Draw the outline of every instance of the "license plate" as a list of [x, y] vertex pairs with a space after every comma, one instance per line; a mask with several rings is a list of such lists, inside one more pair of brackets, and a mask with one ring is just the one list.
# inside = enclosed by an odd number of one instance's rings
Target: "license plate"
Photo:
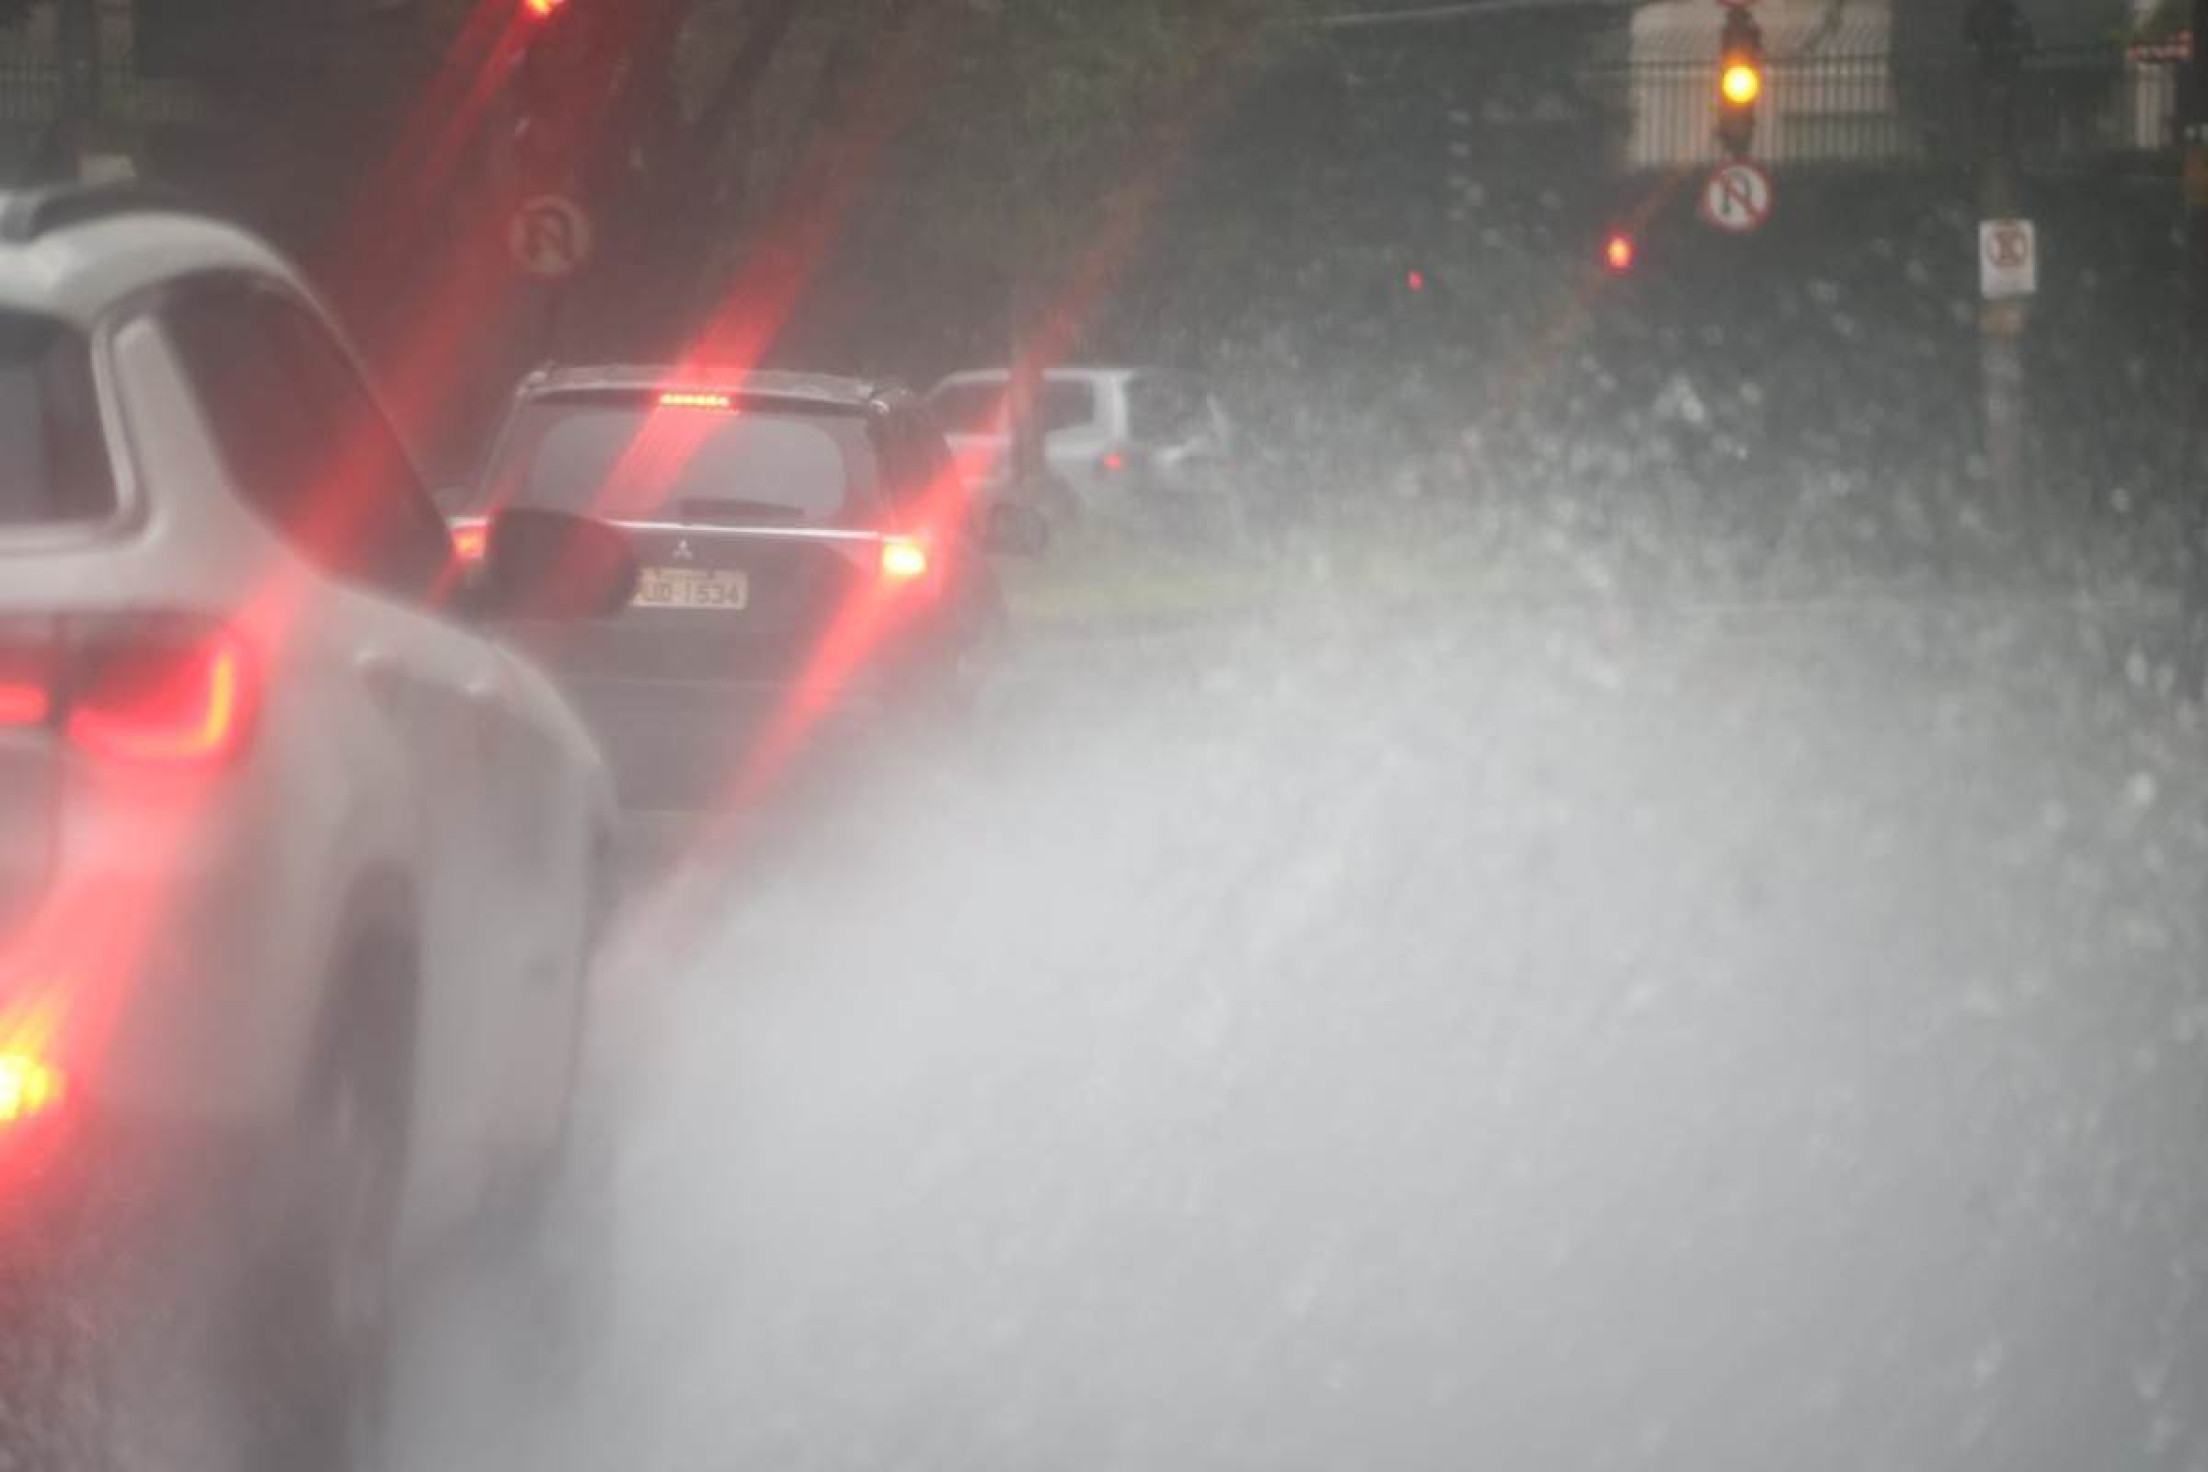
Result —
[[632, 605], [640, 608], [740, 611], [748, 606], [748, 577], [742, 570], [679, 568], [648, 568], [643, 571]]

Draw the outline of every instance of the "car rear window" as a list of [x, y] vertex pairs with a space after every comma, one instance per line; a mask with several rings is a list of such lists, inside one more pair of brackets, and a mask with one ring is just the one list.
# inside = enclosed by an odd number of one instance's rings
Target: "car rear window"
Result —
[[[961, 435], [995, 435], [1004, 433], [1003, 416], [1007, 391], [1006, 379], [998, 378], [951, 383], [939, 387], [928, 401], [935, 418], [945, 433]], [[1088, 427], [1098, 420], [1098, 402], [1095, 386], [1085, 379], [1046, 379], [1040, 390], [1040, 416], [1045, 433]]]
[[82, 333], [62, 323], [34, 315], [0, 312], [0, 526], [26, 526], [96, 520], [113, 513], [116, 500], [114, 480], [102, 432], [88, 342]]
[[529, 406], [491, 481], [496, 501], [621, 520], [731, 519], [833, 524], [858, 519], [873, 505], [875, 460], [864, 417], [852, 414], [747, 409], [663, 408], [650, 404], [546, 403]]

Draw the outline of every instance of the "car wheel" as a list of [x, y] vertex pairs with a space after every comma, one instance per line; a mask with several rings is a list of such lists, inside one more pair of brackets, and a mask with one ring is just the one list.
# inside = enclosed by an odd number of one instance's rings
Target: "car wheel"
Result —
[[243, 1386], [261, 1388], [263, 1404], [248, 1408], [256, 1458], [269, 1466], [320, 1467], [365, 1472], [381, 1463], [395, 1307], [395, 1235], [405, 1167], [412, 1085], [404, 963], [395, 947], [375, 945], [357, 961], [279, 1169], [272, 1237], [243, 1328], [247, 1348]]

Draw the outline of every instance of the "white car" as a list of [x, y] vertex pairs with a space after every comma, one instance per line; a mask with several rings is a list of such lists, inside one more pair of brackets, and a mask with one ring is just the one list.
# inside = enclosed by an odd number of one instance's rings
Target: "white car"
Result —
[[[221, 1361], [284, 1465], [335, 1467], [373, 1410], [393, 1283], [408, 1259], [554, 1159], [565, 1132], [595, 928], [613, 896], [613, 791], [591, 740], [544, 676], [474, 629], [458, 604], [450, 535], [331, 320], [288, 265], [247, 234], [125, 192], [73, 191], [0, 197], [0, 966], [0, 1254], [10, 1309], [61, 1279], [120, 1292], [79, 1244], [154, 1245], [155, 1283], [203, 1292], [230, 1359], [188, 1343], [153, 1350], [163, 1376]], [[493, 601], [586, 617], [626, 599], [617, 548], [600, 585], [535, 583], [551, 555], [595, 546], [592, 527], [538, 514], [492, 530]], [[0, 1381], [0, 1439], [63, 1433], [40, 1423], [83, 1398]], [[129, 1300], [111, 1309], [98, 1374], [111, 1388], [164, 1313]], [[8, 1321], [0, 1336], [36, 1335], [41, 1323]], [[31, 1359], [0, 1354], [0, 1378]]]
[[[1231, 470], [1235, 447], [1234, 428], [1217, 398], [1197, 378], [1157, 368], [1070, 366], [1046, 371], [1037, 390], [1037, 419], [1043, 432], [1045, 461], [1052, 479], [1070, 493], [1081, 512], [1115, 516], [1133, 515], [1215, 494]], [[1006, 403], [1011, 376], [1000, 369], [954, 373], [929, 393], [928, 405], [980, 500], [993, 505], [1011, 494]]]

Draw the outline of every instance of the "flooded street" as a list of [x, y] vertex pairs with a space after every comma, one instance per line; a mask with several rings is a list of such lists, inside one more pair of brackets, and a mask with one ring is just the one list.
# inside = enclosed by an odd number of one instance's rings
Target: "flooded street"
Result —
[[2168, 711], [2149, 716], [2069, 609], [1958, 602], [1346, 622], [1298, 614], [1210, 635], [1029, 651], [978, 740], [955, 752], [891, 751], [713, 883], [710, 939], [668, 955], [636, 936], [608, 1000], [603, 1175], [567, 1204], [566, 1231], [610, 1229], [613, 1268], [588, 1345], [549, 1394], [497, 1351], [515, 1305], [460, 1314], [408, 1362], [443, 1390], [413, 1422], [423, 1467], [1646, 1466], [2079, 1466], [2119, 1447], [2128, 1466], [2197, 1466], [2207, 1371], [2208, 1194], [2197, 1153], [2208, 1098], [2201, 906], [2208, 842], [2200, 734]]

